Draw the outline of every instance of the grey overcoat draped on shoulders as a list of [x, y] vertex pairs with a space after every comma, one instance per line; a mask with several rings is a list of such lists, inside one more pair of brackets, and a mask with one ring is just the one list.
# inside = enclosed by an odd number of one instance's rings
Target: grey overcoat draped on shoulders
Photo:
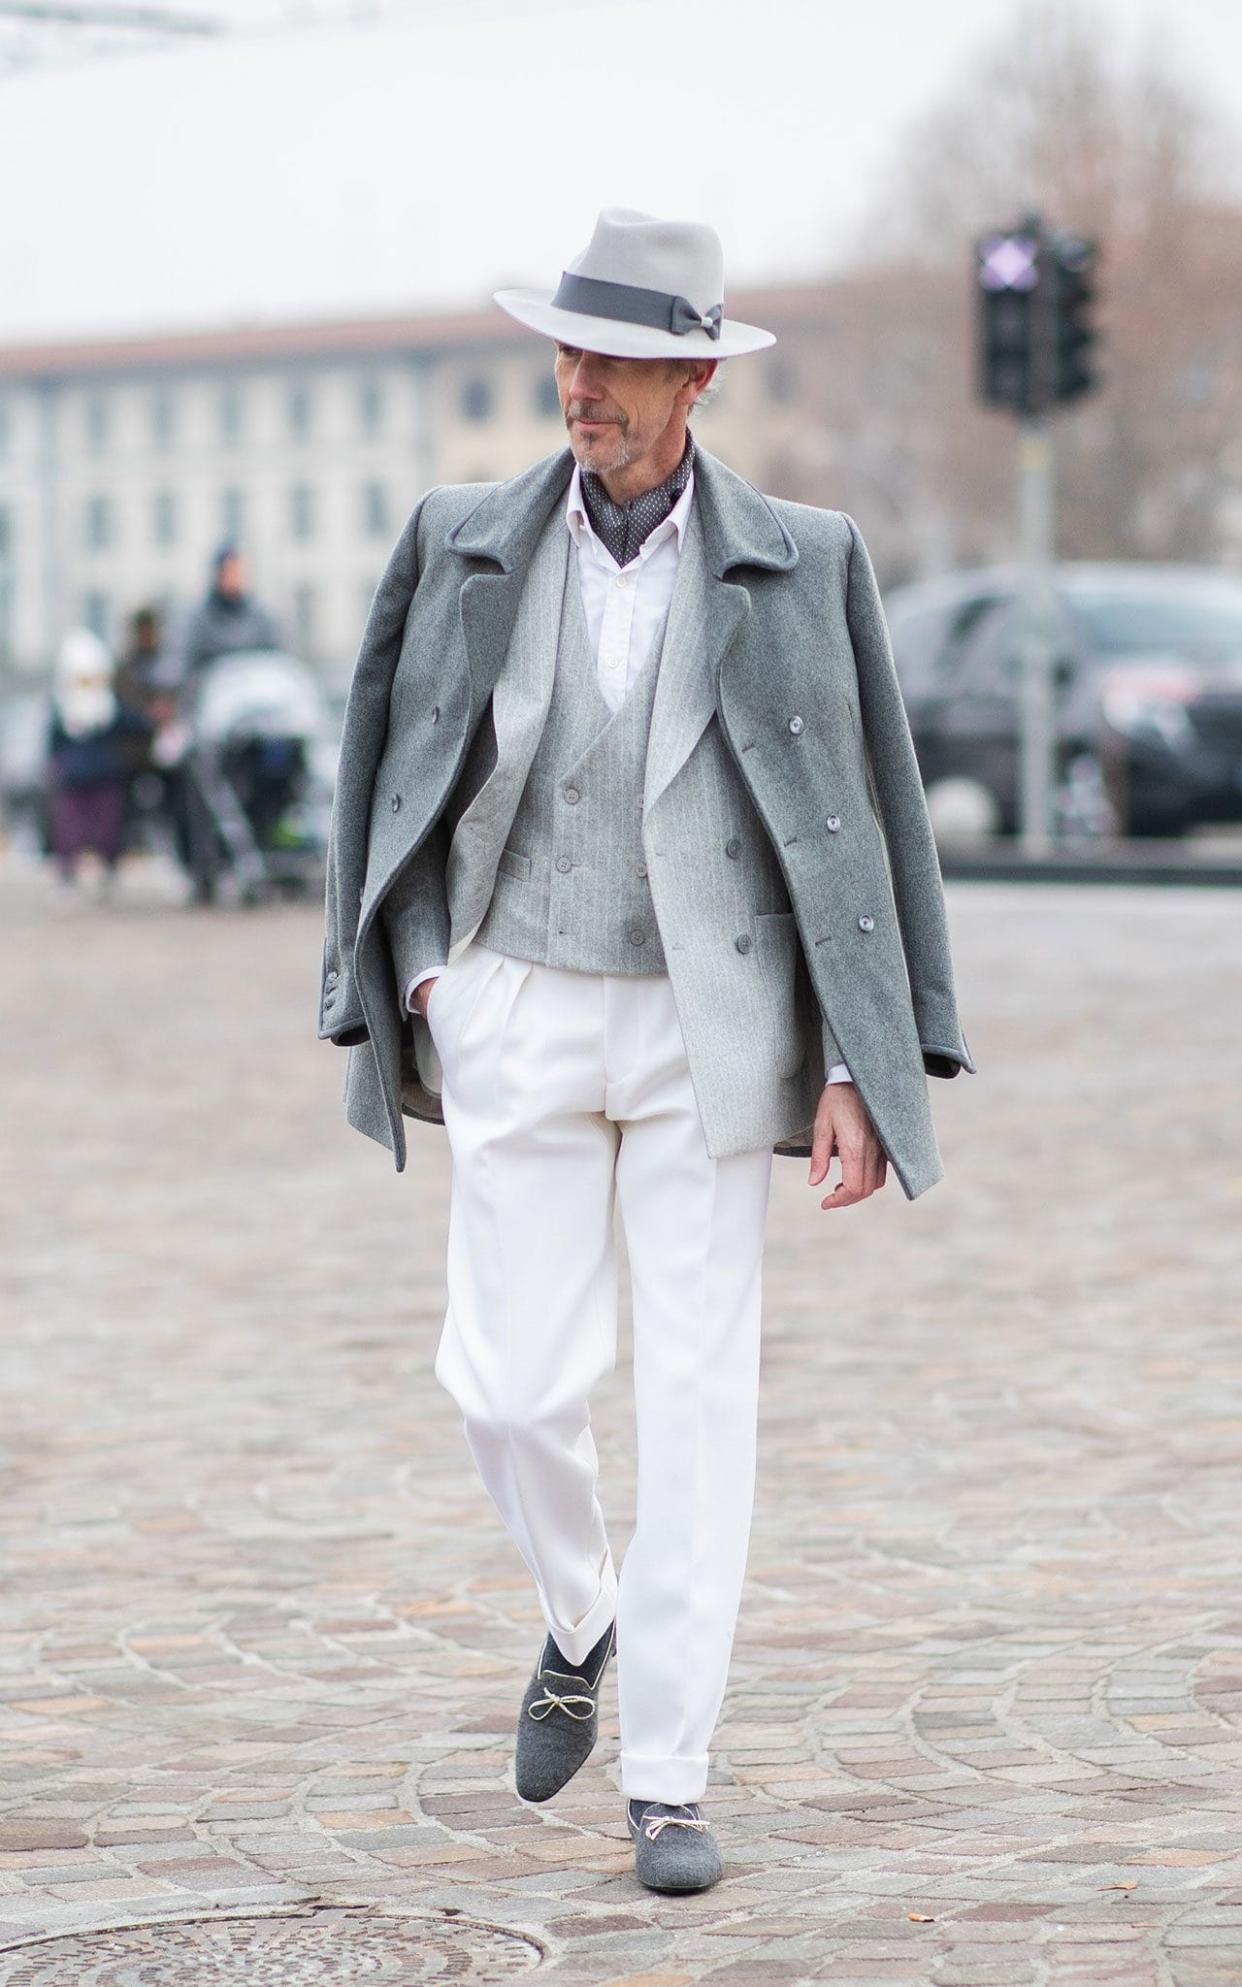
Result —
[[[778, 1153], [806, 1157], [827, 1060], [844, 1059], [905, 1194], [914, 1199], [942, 1176], [926, 1078], [975, 1070], [958, 1018], [939, 864], [871, 558], [851, 516], [765, 496], [698, 444], [695, 459], [696, 595], [671, 656], [665, 652], [652, 727], [643, 828], [654, 900], [709, 1148], [716, 1155], [767, 1142]], [[520, 713], [525, 682], [518, 609], [535, 550], [567, 488], [574, 462], [568, 446], [508, 482], [434, 487], [417, 503], [394, 549], [368, 614], [348, 696], [330, 838], [318, 1036], [349, 1049], [345, 1096], [347, 1121], [391, 1150], [398, 1171], [406, 1164], [405, 1116], [442, 1124], [438, 1062], [424, 1018], [402, 1014], [404, 975], [461, 947], [445, 878], [461, 866], [462, 771], [490, 740], [493, 805], [481, 856], [470, 837], [467, 894], [486, 907], [525, 770], [506, 761], [498, 681]], [[737, 864], [716, 865], [735, 887], [733, 901], [702, 887], [718, 851], [697, 846], [705, 828], [692, 777], [709, 752], [727, 769], [739, 822], [784, 877], [789, 913], [748, 919], [736, 901]], [[737, 1039], [736, 1016], [756, 987], [764, 993], [752, 1044]], [[525, 755], [538, 737], [539, 708], [528, 706]]]

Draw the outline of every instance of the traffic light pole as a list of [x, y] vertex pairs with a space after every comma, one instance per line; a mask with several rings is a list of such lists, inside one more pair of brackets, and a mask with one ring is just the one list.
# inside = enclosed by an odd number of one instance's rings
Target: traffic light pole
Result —
[[1021, 709], [1019, 787], [1021, 844], [1026, 855], [1045, 856], [1052, 848], [1056, 747], [1053, 669], [1054, 631], [1051, 607], [1051, 569], [1053, 554], [1053, 474], [1051, 426], [1047, 412], [1023, 416], [1018, 431], [1020, 555], [1023, 568], [1020, 704]]

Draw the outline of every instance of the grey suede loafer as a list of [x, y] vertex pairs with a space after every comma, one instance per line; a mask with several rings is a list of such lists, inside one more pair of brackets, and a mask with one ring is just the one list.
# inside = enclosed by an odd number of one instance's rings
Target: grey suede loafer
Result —
[[538, 1663], [523, 1698], [518, 1721], [514, 1784], [521, 1799], [536, 1803], [548, 1800], [568, 1782], [589, 1757], [598, 1736], [598, 1698], [609, 1656], [615, 1652], [615, 1622], [605, 1632], [582, 1666], [587, 1674], [567, 1668], [553, 1637], [548, 1634]]
[[707, 1821], [703, 1818], [698, 1803], [670, 1803], [632, 1799], [627, 1802], [627, 1824], [635, 1846], [635, 1874], [642, 1884], [657, 1891], [682, 1892], [704, 1889], [718, 1883], [724, 1872], [723, 1856]]

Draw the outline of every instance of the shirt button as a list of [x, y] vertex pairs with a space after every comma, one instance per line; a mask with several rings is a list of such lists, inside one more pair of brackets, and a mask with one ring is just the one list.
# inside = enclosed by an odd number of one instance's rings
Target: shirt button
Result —
[[564, 873], [569, 871], [572, 867], [572, 861], [567, 857], [563, 856], [557, 859], [556, 867], [559, 872]]
[[645, 941], [645, 931], [641, 926], [635, 925], [630, 927], [628, 935], [631, 942], [635, 945], [642, 945]]
[[874, 927], [874, 917], [864, 914], [859, 917], [858, 922], [859, 928], [864, 931], [871, 931]]
[[742, 933], [736, 937], [735, 942], [736, 949], [741, 953], [747, 953], [751, 949], [752, 941], [750, 934], [746, 933]]
[[617, 577], [617, 585], [621, 588], [628, 588], [630, 584], [630, 574], [622, 572]]
[[730, 837], [725, 846], [725, 854], [732, 859], [737, 859], [741, 852], [741, 843], [738, 837]]
[[789, 729], [792, 734], [798, 734], [803, 730], [804, 722], [800, 715], [794, 715], [789, 721]]
[[826, 818], [826, 826], [829, 831], [834, 833], [838, 831], [840, 827], [840, 817], [834, 814]]
[[605, 665], [607, 669], [614, 670], [620, 666], [620, 658], [616, 657], [607, 657]]
[[567, 802], [571, 804], [576, 804], [580, 798], [579, 790], [575, 787], [569, 786], [564, 789], [564, 796]]

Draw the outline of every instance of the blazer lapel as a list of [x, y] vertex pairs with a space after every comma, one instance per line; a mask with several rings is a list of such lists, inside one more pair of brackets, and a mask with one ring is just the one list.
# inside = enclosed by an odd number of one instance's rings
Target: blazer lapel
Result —
[[729, 586], [724, 602], [714, 600], [695, 488], [661, 646], [645, 769], [643, 803], [644, 820], [689, 756], [716, 708], [715, 676], [717, 664], [746, 608], [745, 590]]

